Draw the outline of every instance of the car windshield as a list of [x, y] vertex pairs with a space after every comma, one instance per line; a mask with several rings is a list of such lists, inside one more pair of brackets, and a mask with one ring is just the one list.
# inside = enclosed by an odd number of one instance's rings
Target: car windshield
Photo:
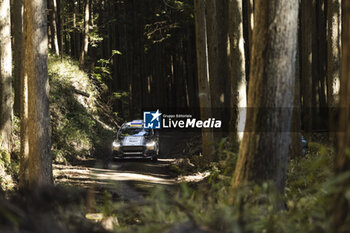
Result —
[[125, 127], [127, 128], [122, 128], [119, 132], [119, 136], [123, 137], [128, 136], [146, 136], [150, 135], [150, 130], [142, 128], [137, 128], [129, 127]]

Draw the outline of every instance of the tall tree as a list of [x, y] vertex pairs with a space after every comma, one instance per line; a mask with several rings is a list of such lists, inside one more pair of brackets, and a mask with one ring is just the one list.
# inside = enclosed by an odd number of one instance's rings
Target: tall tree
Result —
[[[302, 155], [301, 129], [301, 120], [300, 87], [300, 17], [298, 17], [298, 32], [297, 47], [296, 56], [295, 71], [294, 98], [293, 103], [294, 103], [292, 119], [291, 132], [290, 158], [294, 158], [298, 157]], [[300, 14], [300, 10], [299, 8], [299, 12]]]
[[236, 144], [241, 141], [243, 137], [243, 133], [245, 125], [247, 101], [247, 93], [246, 95], [247, 85], [245, 71], [245, 53], [244, 49], [243, 26], [242, 0], [229, 0], [229, 30], [230, 52], [230, 58], [231, 90], [231, 104], [230, 135], [230, 139], [233, 144]]
[[[211, 116], [211, 99], [209, 82], [208, 65], [208, 56], [207, 33], [206, 28], [205, 9], [205, 5], [204, 1], [200, 0], [194, 0], [195, 19], [196, 41], [197, 64], [198, 74], [198, 84], [199, 94], [200, 108], [200, 112], [202, 119], [206, 119]], [[213, 134], [211, 130], [203, 128], [202, 131], [202, 152], [207, 161], [212, 160], [213, 146]]]
[[22, 43], [23, 21], [23, 0], [14, 0], [13, 3], [13, 10], [12, 8], [13, 15], [13, 19], [11, 23], [13, 24], [13, 51], [15, 55], [14, 57], [13, 55], [13, 73], [14, 95], [14, 111], [15, 115], [19, 116], [20, 112], [20, 81], [22, 57]]
[[90, 12], [89, 8], [90, 4], [90, 0], [85, 0], [84, 15], [84, 23], [83, 40], [82, 49], [80, 55], [79, 61], [81, 66], [85, 65], [85, 62], [88, 51], [89, 43], [89, 32], [90, 16]]
[[262, 183], [265, 182], [273, 182], [280, 192], [284, 192], [286, 170], [288, 162], [288, 155], [290, 140], [290, 131], [293, 102], [293, 96], [295, 72], [295, 64], [297, 44], [298, 12], [299, 3], [298, 0], [273, 0], [269, 1], [261, 0], [256, 0], [255, 17], [255, 26], [253, 31], [253, 35], [251, 65], [251, 72], [249, 85], [248, 106], [250, 109], [247, 114], [246, 129], [240, 149], [234, 177], [234, 187], [250, 182]]
[[314, 24], [313, 23], [315, 15], [315, 0], [301, 0], [301, 54], [301, 83], [304, 85], [301, 85], [302, 105], [302, 126], [306, 132], [310, 132], [312, 129], [312, 81], [312, 64], [314, 59], [312, 48], [312, 36], [313, 28]]
[[[228, 122], [223, 119], [225, 116], [224, 111], [225, 103], [228, 99], [226, 91], [226, 82], [229, 80], [228, 71], [227, 42], [228, 37], [227, 32], [227, 27], [225, 27], [225, 17], [227, 9], [226, 0], [217, 1], [215, 0], [206, 0], [206, 15], [207, 35], [209, 70], [209, 77], [211, 97], [211, 106], [216, 109], [211, 112], [214, 113], [215, 111], [215, 116], [224, 122]], [[220, 133], [216, 133], [216, 136], [221, 137]]]
[[57, 0], [50, 0], [47, 2], [51, 3], [49, 5], [51, 9], [50, 8], [51, 16], [51, 28], [50, 26], [51, 31], [52, 41], [52, 45], [51, 45], [54, 50], [56, 55], [59, 56], [60, 52], [58, 40], [58, 11]]
[[329, 114], [330, 137], [334, 136], [332, 133], [336, 127], [336, 125], [334, 125], [336, 112], [335, 111], [338, 105], [339, 101], [340, 79], [340, 43], [341, 35], [340, 31], [341, 19], [341, 0], [328, 0], [327, 7], [327, 99], [329, 110]]
[[60, 54], [61, 60], [63, 59], [64, 43], [64, 35], [65, 37], [64, 28], [65, 21], [64, 8], [64, 0], [60, 0], [59, 3], [59, 17], [60, 35]]
[[48, 46], [47, 23], [47, 18], [46, 14], [47, 4], [45, 0], [24, 0], [24, 49], [24, 67], [22, 79], [27, 81], [28, 89], [27, 105], [28, 115], [26, 121], [28, 127], [26, 133], [26, 137], [29, 148], [29, 188], [33, 189], [38, 186], [47, 185], [52, 184], [52, 159], [50, 150], [49, 119], [49, 101], [48, 97], [49, 93], [48, 72]]
[[290, 156], [292, 159], [298, 157], [302, 155], [301, 130], [301, 121], [300, 100], [300, 64], [299, 66], [300, 61], [299, 42], [296, 57], [296, 66], [294, 90], [294, 96], [293, 103], [294, 103], [292, 119], [291, 130], [291, 139], [290, 152]]
[[12, 142], [12, 116], [13, 112], [12, 89], [12, 56], [11, 39], [10, 0], [0, 0], [0, 150], [4, 150], [10, 153]]
[[[350, 82], [349, 78], [350, 70], [350, 1], [344, 0], [342, 2], [342, 47], [341, 70], [341, 79], [340, 102], [340, 114], [337, 139], [337, 154], [335, 162], [335, 170], [336, 174], [341, 175], [342, 173], [350, 171], [350, 112]], [[347, 177], [339, 186], [338, 192], [336, 194], [334, 199], [333, 220], [333, 228], [334, 232], [346, 232], [347, 227], [344, 223], [349, 214], [349, 209], [348, 188], [350, 184], [350, 179], [348, 175]]]
[[327, 111], [323, 112], [327, 107], [326, 102], [326, 89], [325, 85], [326, 77], [326, 50], [327, 46], [326, 41], [326, 29], [325, 6], [325, 0], [318, 0], [313, 2], [313, 11], [314, 17], [310, 19], [310, 15], [308, 20], [312, 22], [313, 26], [312, 27], [312, 87], [311, 91], [312, 101], [312, 130], [318, 130], [326, 125], [327, 121], [322, 124], [322, 116], [327, 115]]

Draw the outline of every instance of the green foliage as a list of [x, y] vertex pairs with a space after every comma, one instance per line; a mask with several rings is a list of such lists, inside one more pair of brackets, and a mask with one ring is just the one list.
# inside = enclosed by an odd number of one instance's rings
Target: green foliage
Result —
[[[12, 127], [13, 127], [12, 142], [12, 150], [11, 152], [7, 151], [4, 151], [0, 150], [0, 190], [2, 190], [6, 191], [14, 189], [16, 181], [18, 176], [19, 166], [20, 143], [20, 121], [18, 117], [17, 116], [13, 116]], [[1, 137], [0, 140], [1, 142]]]
[[112, 50], [112, 56], [116, 54], [121, 55], [123, 54], [118, 50]]
[[13, 177], [15, 176], [17, 169], [17, 164], [19, 164], [15, 161], [11, 162], [11, 155], [8, 151], [4, 151], [0, 150], [0, 191], [11, 190], [14, 188], [14, 181]]
[[[112, 78], [112, 74], [110, 66], [109, 67], [112, 58], [113, 58], [114, 55], [122, 55], [122, 53], [118, 50], [112, 50], [112, 54], [109, 59], [102, 59], [102, 58], [97, 61], [97, 65], [94, 66], [94, 71], [92, 75], [100, 84], [104, 84], [106, 81], [107, 80], [111, 80]], [[107, 86], [104, 87], [107, 88]]]
[[200, 142], [194, 141], [189, 142], [187, 145], [190, 149], [188, 153], [192, 155], [190, 159], [196, 169], [191, 171], [204, 171], [208, 169], [214, 172], [218, 171], [223, 174], [228, 176], [232, 175], [235, 168], [238, 155], [232, 148], [232, 146], [227, 138], [223, 138], [215, 147], [214, 155], [215, 161], [210, 163], [209, 165], [204, 161], [203, 156], [199, 153], [201, 146]]
[[98, 47], [101, 42], [103, 41], [103, 37], [100, 35], [97, 27], [93, 27], [92, 30], [89, 31], [89, 41], [91, 46], [94, 47]]

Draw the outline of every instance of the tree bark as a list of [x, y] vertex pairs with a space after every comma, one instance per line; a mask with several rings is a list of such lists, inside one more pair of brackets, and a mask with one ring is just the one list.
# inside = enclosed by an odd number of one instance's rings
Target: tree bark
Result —
[[[201, 118], [206, 119], [211, 116], [211, 100], [208, 71], [208, 53], [207, 36], [206, 27], [205, 10], [205, 6], [204, 1], [200, 0], [194, 0], [195, 19], [196, 41], [197, 64], [198, 74], [198, 86], [199, 92], [200, 110]], [[212, 160], [213, 146], [213, 134], [211, 130], [202, 128], [202, 152], [207, 162]]]
[[247, 114], [246, 129], [240, 149], [233, 182], [235, 187], [251, 182], [260, 184], [266, 182], [272, 182], [282, 194], [284, 190], [290, 140], [290, 132], [293, 101], [293, 96], [295, 73], [295, 65], [297, 42], [298, 9], [299, 5], [298, 0], [273, 0], [269, 1], [261, 0], [256, 0], [255, 21], [255, 27], [253, 33], [253, 45], [251, 63], [251, 78], [249, 85], [248, 108], [250, 108]]
[[78, 1], [74, 1], [74, 5], [73, 20], [73, 32], [74, 44], [73, 57], [77, 58], [78, 59], [80, 55], [81, 47], [80, 33], [79, 33], [77, 25], [77, 21], [79, 21], [79, 6]]
[[302, 100], [302, 125], [303, 129], [307, 132], [312, 132], [312, 66], [314, 55], [313, 57], [312, 44], [312, 37], [314, 16], [315, 14], [314, 12], [315, 0], [302, 0], [301, 3], [301, 58], [301, 83], [304, 85], [301, 85]]
[[299, 38], [298, 41], [296, 59], [295, 67], [296, 67], [295, 77], [294, 92], [294, 96], [293, 103], [294, 103], [292, 119], [291, 132], [290, 158], [293, 159], [302, 156], [302, 152], [301, 133], [301, 119], [300, 98], [300, 52], [299, 45], [300, 47]]
[[58, 57], [60, 53], [58, 39], [58, 15], [57, 0], [48, 0], [51, 1], [52, 6], [50, 7], [51, 9], [51, 21], [52, 19], [51, 25], [52, 43], [52, 48], [54, 48], [55, 53]]
[[[226, 42], [226, 46], [227, 44], [227, 32], [225, 37], [221, 32], [224, 28], [221, 22], [219, 26], [219, 17], [225, 13], [221, 10], [220, 12], [219, 9], [226, 8], [221, 5], [224, 5], [223, 0], [219, 1], [213, 0], [206, 0], [206, 15], [207, 35], [209, 70], [209, 77], [211, 100], [211, 105], [213, 109], [211, 113], [215, 113], [216, 119], [220, 119], [224, 122], [224, 115], [225, 99], [227, 99], [226, 92], [226, 87], [225, 82], [228, 78], [226, 68], [223, 68], [221, 63], [225, 63], [228, 67], [227, 54], [227, 47], [222, 46], [222, 36]], [[215, 133], [215, 138], [219, 139], [221, 135], [220, 131]], [[223, 54], [223, 47], [225, 47]]]
[[13, 3], [13, 19], [14, 19], [12, 23], [14, 25], [13, 30], [14, 28], [13, 37], [14, 37], [13, 44], [13, 49], [15, 55], [17, 55], [13, 57], [13, 73], [14, 95], [14, 111], [15, 115], [19, 116], [20, 114], [20, 92], [21, 92], [20, 88], [22, 55], [22, 43], [23, 21], [23, 0], [14, 0]]
[[[49, 97], [48, 68], [47, 64], [48, 58], [48, 45], [46, 8], [47, 9], [46, 1], [40, 0], [24, 0], [24, 51], [25, 55], [24, 66], [23, 79], [27, 80], [28, 88], [28, 97], [27, 106], [24, 107], [28, 109], [27, 128], [26, 137], [29, 148], [29, 189], [34, 190], [37, 186], [49, 185], [53, 183], [52, 172], [52, 160], [50, 148], [49, 121], [50, 121], [49, 112], [49, 104], [48, 95]], [[21, 146], [27, 146], [25, 144]]]
[[230, 58], [231, 90], [231, 98], [230, 139], [231, 143], [235, 146], [242, 141], [243, 135], [245, 125], [247, 105], [247, 85], [245, 71], [245, 53], [244, 48], [243, 27], [242, 0], [229, 0], [229, 30], [230, 52]]
[[64, 14], [64, 0], [60, 0], [59, 3], [60, 3], [59, 8], [59, 16], [60, 34], [60, 55], [61, 61], [63, 60], [64, 42], [64, 25], [65, 21]]
[[[29, 188], [29, 146], [28, 123], [28, 76], [26, 75], [25, 68], [26, 51], [24, 50], [21, 55], [22, 63], [21, 62], [20, 91], [20, 120], [21, 118], [20, 125], [20, 145], [21, 143], [20, 152], [20, 158], [19, 179], [19, 185], [20, 189], [24, 190]], [[25, 44], [26, 40], [25, 34], [23, 34], [22, 47], [25, 48]], [[25, 26], [26, 22], [23, 22], [23, 29]]]
[[254, 12], [255, 0], [245, 0], [247, 1], [248, 19], [248, 24], [249, 42], [249, 48], [251, 52], [252, 46], [252, 41], [254, 25]]
[[83, 39], [83, 43], [79, 61], [81, 66], [83, 66], [85, 65], [86, 57], [88, 52], [89, 42], [89, 26], [90, 22], [89, 1], [91, 0], [85, 0], [84, 17], [84, 26]]
[[10, 0], [0, 0], [0, 150], [10, 153], [12, 145], [12, 118], [13, 112], [12, 89], [12, 56], [11, 39]]
[[[335, 170], [336, 174], [340, 175], [345, 172], [349, 172], [350, 168], [350, 117], [350, 82], [349, 78], [350, 70], [350, 8], [350, 1], [344, 0], [342, 2], [342, 13], [343, 17], [342, 22], [342, 47], [341, 70], [341, 79], [340, 102], [340, 113], [337, 137], [337, 154], [335, 162]], [[350, 179], [348, 175], [347, 178], [342, 183], [338, 185], [339, 191], [335, 194], [333, 206], [333, 226], [334, 232], [346, 232], [346, 227], [344, 224], [346, 219], [349, 214], [349, 201], [347, 197], [347, 189], [350, 183]]]
[[[327, 107], [325, 99], [325, 90], [324, 85], [326, 73], [325, 69], [326, 55], [326, 26], [324, 6], [325, 4], [325, 0], [318, 0], [313, 2], [313, 12], [314, 16], [311, 21], [313, 25], [312, 28], [312, 53], [313, 57], [312, 62], [312, 93], [311, 91], [312, 99], [312, 129], [317, 131], [321, 129], [326, 126], [327, 122], [322, 122], [322, 117], [327, 114], [327, 110], [323, 115], [322, 111]], [[310, 21], [310, 15], [308, 20]]]
[[329, 111], [329, 119], [330, 139], [333, 140], [336, 127], [335, 123], [336, 121], [336, 109], [339, 103], [340, 79], [340, 40], [341, 36], [340, 29], [341, 20], [340, 15], [341, 7], [341, 0], [328, 0], [327, 17], [327, 99]]

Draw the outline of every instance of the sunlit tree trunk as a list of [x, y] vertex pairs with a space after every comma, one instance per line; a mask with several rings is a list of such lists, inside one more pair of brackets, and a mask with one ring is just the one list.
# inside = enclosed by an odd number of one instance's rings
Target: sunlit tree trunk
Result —
[[341, 8], [341, 0], [328, 0], [327, 19], [327, 99], [329, 110], [330, 139], [334, 138], [334, 133], [333, 133], [336, 128], [335, 122], [336, 122], [335, 115], [336, 117], [336, 108], [339, 102], [340, 78], [340, 40], [341, 36], [340, 29], [341, 20], [340, 16]]
[[12, 54], [11, 41], [10, 4], [10, 0], [0, 0], [0, 150], [3, 150], [9, 152], [11, 151], [12, 141], [12, 117], [13, 111], [12, 88]]
[[[20, 145], [21, 143], [20, 152], [20, 158], [19, 179], [19, 185], [20, 189], [24, 190], [29, 188], [29, 150], [28, 119], [28, 76], [25, 71], [25, 67], [26, 51], [24, 50], [21, 55], [21, 59], [24, 61], [21, 63], [20, 86], [20, 120], [21, 118], [20, 125]], [[22, 47], [25, 48], [25, 43], [27, 39], [24, 37], [22, 41]], [[23, 22], [23, 27], [26, 27], [26, 22]]]
[[89, 26], [90, 22], [89, 1], [91, 0], [85, 0], [84, 15], [84, 26], [83, 39], [83, 43], [79, 61], [81, 66], [85, 65], [86, 57], [88, 52], [89, 42]]
[[[350, 1], [344, 0], [342, 2], [342, 47], [341, 70], [341, 79], [340, 102], [340, 113], [337, 137], [337, 154], [335, 162], [335, 172], [339, 175], [350, 171], [350, 98], [350, 81], [349, 77], [350, 71]], [[348, 175], [344, 181], [338, 185], [338, 192], [334, 195], [333, 218], [333, 228], [334, 232], [346, 232], [348, 228], [344, 223], [349, 214], [349, 209], [348, 188], [350, 184], [350, 179]]]
[[246, 129], [240, 149], [234, 177], [234, 187], [251, 182], [258, 183], [269, 182], [273, 182], [282, 194], [284, 191], [285, 181], [289, 150], [290, 140], [290, 131], [292, 114], [295, 72], [295, 64], [297, 44], [298, 14], [298, 0], [273, 0], [269, 1], [261, 0], [255, 0], [255, 25], [253, 33], [252, 53], [251, 62], [251, 72], [249, 86], [248, 106], [250, 109], [247, 114]]
[[249, 46], [251, 52], [252, 46], [252, 41], [254, 25], [254, 4], [255, 0], [245, 0], [249, 3], [247, 3], [248, 17], [248, 24], [249, 42]]
[[[205, 6], [204, 1], [200, 0], [194, 0], [195, 17], [196, 39], [197, 65], [198, 71], [198, 83], [201, 119], [206, 119], [211, 116], [211, 99], [208, 72], [208, 53], [206, 25], [205, 12]], [[202, 131], [202, 152], [206, 160], [208, 161], [212, 160], [213, 146], [213, 135], [211, 130], [203, 128]]]
[[58, 39], [58, 15], [57, 0], [49, 0], [51, 11], [51, 27], [52, 44], [52, 48], [53, 48], [56, 55], [59, 56], [60, 53]]
[[229, 30], [230, 52], [230, 68], [231, 78], [231, 103], [230, 136], [230, 140], [233, 145], [237, 145], [242, 140], [246, 117], [247, 98], [246, 93], [247, 87], [245, 71], [245, 57], [244, 44], [243, 31], [242, 0], [229, 0]]
[[49, 112], [49, 102], [48, 98], [49, 92], [48, 68], [47, 64], [48, 60], [48, 39], [47, 32], [46, 1], [40, 0], [24, 0], [24, 51], [25, 55], [23, 75], [23, 80], [27, 80], [28, 89], [27, 106], [24, 107], [28, 109], [27, 127], [25, 139], [28, 141], [21, 146], [29, 146], [29, 162], [28, 167], [29, 173], [29, 188], [33, 189], [39, 186], [52, 184], [53, 180], [52, 175], [52, 160], [50, 148], [49, 121], [50, 121]]

